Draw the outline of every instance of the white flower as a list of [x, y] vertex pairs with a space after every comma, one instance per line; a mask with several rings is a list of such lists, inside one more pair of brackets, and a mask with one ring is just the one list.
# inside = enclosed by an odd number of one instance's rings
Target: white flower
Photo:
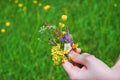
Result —
[[72, 43], [65, 43], [64, 46], [64, 51], [67, 51], [68, 52], [72, 49], [71, 44]]

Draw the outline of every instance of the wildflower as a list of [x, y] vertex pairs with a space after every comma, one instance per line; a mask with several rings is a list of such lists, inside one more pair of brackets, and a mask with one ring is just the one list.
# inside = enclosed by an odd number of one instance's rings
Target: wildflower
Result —
[[15, 0], [15, 3], [18, 3], [18, 0]]
[[61, 33], [63, 37], [64, 35], [65, 37], [66, 32], [64, 31]]
[[49, 37], [49, 42], [47, 43], [54, 45], [56, 45], [56, 41], [54, 39], [50, 39]]
[[20, 3], [19, 2], [18, 7], [23, 7], [23, 5], [24, 4]]
[[33, 3], [36, 4], [37, 4], [37, 0], [33, 0]]
[[59, 30], [55, 29], [54, 31], [54, 35], [58, 38], [61, 38], [61, 32]]
[[64, 50], [68, 52], [72, 49], [71, 44], [72, 43], [65, 43], [64, 46]]
[[67, 20], [67, 15], [62, 15], [61, 18], [64, 22], [65, 21]]
[[62, 37], [61, 40], [63, 42], [65, 42], [66, 38], [64, 37]]
[[62, 63], [64, 63], [66, 59], [67, 58], [63, 58], [62, 61]]
[[58, 65], [61, 61], [62, 63], [62, 59], [66, 58], [65, 55], [66, 53], [67, 55], [67, 52], [63, 50], [60, 49], [60, 44], [55, 45], [57, 46], [52, 46], [51, 52], [52, 58], [53, 61], [55, 65]]
[[42, 3], [39, 3], [38, 5], [39, 7], [42, 6]]
[[65, 28], [65, 24], [60, 22], [59, 23], [59, 27], [63, 28], [64, 26]]
[[5, 24], [8, 28], [11, 24], [10, 22], [6, 22]]
[[114, 3], [113, 6], [116, 7], [117, 7], [117, 3]]
[[50, 5], [46, 5], [45, 7], [44, 5], [44, 10], [46, 10], [46, 11], [50, 9], [51, 6]]
[[66, 35], [65, 36], [67, 44], [68, 43], [72, 43], [73, 41], [72, 35], [69, 33], [68, 27], [66, 27]]
[[74, 44], [76, 43], [72, 43], [72, 47], [73, 49], [77, 49], [78, 47], [78, 43]]
[[4, 29], [1, 29], [2, 34], [3, 33], [7, 31], [3, 28]]

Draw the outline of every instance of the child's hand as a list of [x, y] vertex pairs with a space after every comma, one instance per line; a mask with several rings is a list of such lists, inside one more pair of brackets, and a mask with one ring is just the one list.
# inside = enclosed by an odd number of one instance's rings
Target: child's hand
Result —
[[70, 79], [77, 80], [118, 80], [117, 76], [115, 75], [113, 70], [110, 68], [104, 63], [100, 60], [95, 57], [94, 56], [87, 53], [80, 54], [82, 55], [76, 53], [73, 51], [72, 50], [69, 54], [70, 58], [71, 56], [72, 61], [73, 61], [80, 64], [84, 65], [84, 67], [80, 68], [76, 66], [75, 66], [68, 61], [66, 60], [63, 64], [63, 66], [65, 70], [68, 74], [70, 78]]

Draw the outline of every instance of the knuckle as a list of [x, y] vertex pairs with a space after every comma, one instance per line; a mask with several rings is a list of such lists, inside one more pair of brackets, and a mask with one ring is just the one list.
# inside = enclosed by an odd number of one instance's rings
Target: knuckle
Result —
[[87, 53], [83, 53], [84, 56], [91, 55]]
[[86, 60], [89, 61], [93, 60], [95, 57], [94, 55], [88, 55], [90, 56], [86, 56]]

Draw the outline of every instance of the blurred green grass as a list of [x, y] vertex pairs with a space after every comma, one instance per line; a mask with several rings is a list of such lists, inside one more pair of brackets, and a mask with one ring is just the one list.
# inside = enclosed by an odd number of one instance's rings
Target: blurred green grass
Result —
[[[33, 4], [33, 0], [21, 0], [17, 3], [14, 2], [14, 0], [1, 0], [0, 3], [0, 30], [5, 27], [6, 32], [4, 33], [0, 32], [0, 80], [61, 80], [61, 79], [65, 80], [69, 80], [68, 76], [67, 75], [63, 69], [61, 65], [57, 66], [54, 66], [52, 62], [50, 52], [50, 48], [47, 42], [48, 36], [42, 35], [42, 37], [38, 31], [43, 24], [43, 20], [46, 20], [48, 23], [58, 25], [58, 24], [61, 20], [60, 19], [61, 15], [65, 14], [68, 15], [68, 20], [66, 23], [69, 27], [70, 31], [73, 35], [75, 42], [79, 42], [79, 46], [82, 50], [82, 52], [88, 52], [95, 55], [98, 58], [104, 61], [107, 65], [112, 66], [113, 66], [117, 58], [120, 53], [120, 32], [119, 34], [120, 28], [120, 20], [119, 22], [120, 16], [120, 1], [118, 0], [74, 0], [57, 0], [59, 1], [53, 0], [39, 0], [38, 2], [42, 2], [42, 6], [40, 7], [39, 8], [37, 4]], [[18, 7], [18, 3], [23, 3], [27, 8], [26, 12], [21, 8]], [[42, 7], [48, 4], [51, 6], [50, 10], [46, 11]], [[6, 28], [5, 24], [7, 21], [11, 22], [11, 26]]]

